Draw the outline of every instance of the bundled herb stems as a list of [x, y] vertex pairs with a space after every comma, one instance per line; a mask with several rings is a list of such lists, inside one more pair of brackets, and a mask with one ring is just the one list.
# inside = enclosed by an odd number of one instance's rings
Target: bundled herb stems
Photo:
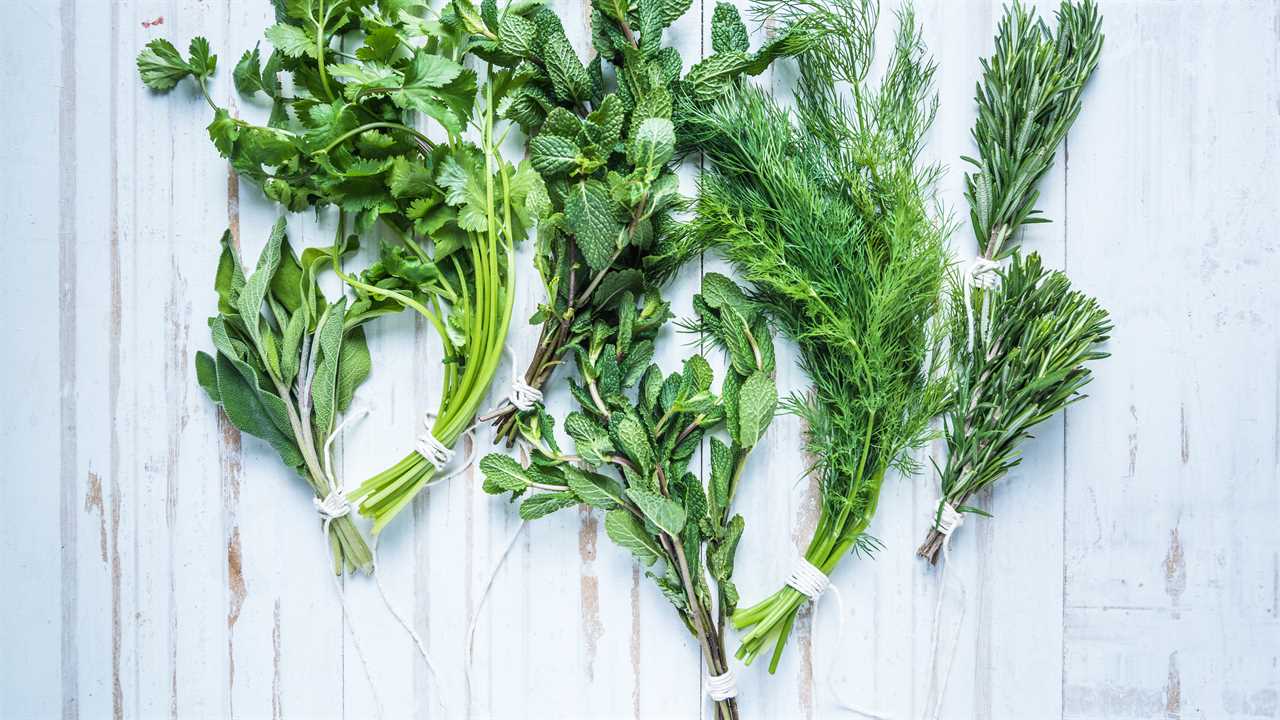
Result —
[[981, 512], [965, 504], [975, 493], [997, 481], [1020, 462], [1019, 445], [1032, 428], [1083, 397], [1078, 391], [1092, 379], [1086, 362], [1107, 356], [1096, 347], [1107, 339], [1112, 327], [1106, 312], [1091, 298], [1073, 289], [1064, 273], [1045, 270], [1038, 255], [1017, 253], [1014, 233], [1024, 224], [1045, 221], [1035, 208], [1038, 183], [1052, 163], [1053, 156], [1081, 109], [1081, 91], [1097, 65], [1103, 39], [1099, 17], [1092, 0], [1064, 1], [1058, 13], [1056, 34], [1019, 3], [1007, 10], [998, 28], [994, 56], [982, 62], [983, 73], [977, 95], [979, 112], [973, 135], [979, 149], [975, 173], [966, 176], [966, 196], [980, 253], [952, 291], [953, 314], [948, 330], [950, 371], [955, 381], [954, 395], [946, 416], [947, 460], [940, 473], [942, 494], [931, 531], [917, 553], [934, 563], [964, 512]]
[[[528, 521], [583, 502], [604, 512], [606, 534], [648, 568], [661, 562], [661, 569], [647, 572], [700, 644], [707, 673], [705, 685], [721, 720], [739, 718], [734, 682], [725, 642], [726, 621], [737, 605], [738, 594], [732, 579], [735, 553], [746, 522], [731, 509], [747, 459], [771, 422], [777, 402], [772, 336], [760, 310], [726, 277], [709, 274], [694, 302], [698, 317], [687, 326], [727, 353], [730, 362], [718, 394], [713, 389], [713, 370], [701, 354], [688, 357], [681, 372], [663, 373], [642, 348], [653, 340], [669, 315], [668, 304], [651, 291], [641, 299], [624, 290], [616, 305], [620, 320], [617, 327], [596, 319], [588, 346], [574, 355], [586, 388], [575, 410], [564, 418], [564, 429], [575, 442], [573, 454], [562, 452], [553, 432], [543, 434], [526, 467], [504, 454], [490, 454], [480, 461], [487, 492], [521, 498], [519, 515]], [[730, 442], [710, 439], [710, 475], [705, 484], [688, 467], [705, 435], [722, 428]]]
[[[375, 315], [411, 308], [426, 318], [438, 335], [444, 352], [443, 388], [436, 413], [419, 438], [416, 452], [361, 485], [349, 496], [380, 532], [451, 459], [453, 446], [469, 425], [498, 367], [510, 320], [515, 279], [514, 246], [549, 204], [540, 178], [528, 163], [513, 167], [498, 152], [506, 131], [498, 128], [498, 108], [530, 78], [508, 67], [516, 60], [501, 49], [498, 37], [504, 27], [529, 25], [535, 4], [517, 2], [500, 11], [492, 2], [479, 9], [466, 0], [451, 0], [433, 17], [418, 3], [359, 0], [292, 0], [277, 5], [277, 22], [265, 32], [274, 49], [264, 64], [258, 47], [244, 53], [233, 74], [240, 93], [265, 97], [273, 109], [265, 126], [232, 117], [207, 91], [217, 61], [202, 38], [195, 39], [185, 60], [167, 40], [152, 41], [137, 59], [143, 81], [154, 90], [167, 91], [188, 75], [194, 78], [215, 113], [208, 133], [217, 148], [240, 174], [261, 186], [267, 196], [293, 211], [332, 206], [340, 210], [335, 256], [353, 241], [345, 236], [347, 216], [361, 235], [380, 225], [395, 239], [382, 244], [380, 260], [359, 274], [343, 272], [335, 260], [333, 268]], [[438, 143], [414, 127], [414, 113], [435, 124], [448, 140]], [[466, 64], [472, 57], [488, 61], [484, 82]], [[288, 91], [278, 78], [282, 71], [292, 75]], [[479, 138], [475, 144], [463, 137], [469, 129]]]
[[800, 607], [825, 586], [825, 580], [846, 554], [877, 546], [866, 531], [876, 510], [881, 486], [891, 469], [913, 470], [909, 451], [927, 439], [930, 419], [944, 407], [945, 385], [930, 369], [935, 342], [928, 326], [937, 309], [947, 261], [944, 226], [931, 215], [932, 186], [939, 170], [917, 163], [923, 136], [933, 117], [932, 64], [926, 60], [912, 12], [902, 11], [890, 64], [877, 88], [868, 84], [877, 14], [872, 2], [839, 0], [833, 3], [781, 2], [764, 4], [763, 11], [787, 23], [808, 22], [821, 37], [801, 60], [796, 111], [788, 111], [760, 92], [743, 89], [691, 118], [691, 140], [701, 147], [710, 169], [704, 174], [685, 252], [717, 247], [754, 286], [756, 300], [797, 343], [802, 363], [814, 386], [807, 394], [790, 398], [786, 406], [807, 422], [807, 446], [821, 489], [821, 519], [792, 581], [765, 600], [734, 612], [733, 625], [746, 631], [737, 654], [749, 663], [773, 642], [772, 672], [776, 667]]
[[336, 574], [348, 570], [372, 570], [372, 554], [346, 511], [340, 487], [331, 469], [330, 442], [338, 415], [347, 409], [358, 386], [368, 377], [372, 364], [361, 325], [377, 314], [367, 300], [328, 302], [318, 286], [318, 275], [340, 258], [340, 251], [307, 249], [299, 259], [288, 244], [283, 220], [277, 222], [252, 274], [246, 278], [229, 232], [222, 237], [222, 253], [215, 281], [219, 313], [209, 319], [215, 354], [197, 353], [196, 364], [198, 382], [238, 429], [267, 441], [286, 464], [305, 478], [316, 494], [316, 504], [324, 513]]

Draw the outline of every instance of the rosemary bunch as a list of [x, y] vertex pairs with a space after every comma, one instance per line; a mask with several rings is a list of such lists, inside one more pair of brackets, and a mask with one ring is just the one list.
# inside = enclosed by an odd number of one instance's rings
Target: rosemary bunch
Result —
[[[681, 107], [716, 97], [736, 84], [741, 75], [761, 73], [774, 58], [797, 51], [800, 34], [782, 34], [754, 53], [749, 52], [747, 32], [735, 8], [727, 3], [718, 4], [712, 18], [712, 54], [683, 73], [677, 50], [662, 45], [664, 30], [691, 8], [692, 0], [593, 0], [591, 16], [595, 57], [585, 65], [577, 58], [553, 12], [541, 9], [529, 23], [515, 22], [501, 28], [498, 37], [520, 62], [516, 72], [529, 78], [505, 106], [505, 116], [517, 122], [529, 136], [530, 161], [546, 181], [555, 214], [540, 227], [535, 261], [547, 295], [530, 322], [542, 325], [539, 341], [522, 379], [532, 389], [539, 392], [571, 348], [582, 348], [590, 339], [596, 319], [616, 324], [616, 300], [623, 291], [638, 292], [656, 277], [645, 273], [653, 257], [662, 255], [670, 224], [669, 213], [682, 205], [673, 164], [680, 152]], [[506, 401], [492, 414], [497, 438], [511, 444], [521, 435], [533, 441], [543, 409], [531, 400]], [[612, 67], [613, 82], [606, 82], [606, 66]]]
[[[980, 113], [972, 133], [979, 150], [975, 174], [966, 175], [966, 195], [981, 257], [953, 289], [954, 319], [949, 328], [950, 364], [956, 387], [945, 425], [949, 456], [941, 472], [941, 496], [932, 528], [917, 553], [935, 563], [955, 522], [943, 519], [952, 513], [982, 512], [964, 504], [973, 494], [999, 480], [1020, 461], [1018, 447], [1033, 427], [1082, 397], [1078, 392], [1092, 377], [1084, 363], [1108, 355], [1095, 349], [1113, 329], [1106, 312], [1092, 299], [1073, 289], [1063, 273], [1043, 271], [1039, 256], [1016, 253], [1015, 231], [1024, 224], [1045, 221], [1035, 208], [1039, 183], [1081, 107], [1081, 90], [1096, 67], [1103, 40], [1099, 16], [1092, 0], [1064, 1], [1059, 11], [1056, 34], [1020, 3], [1007, 9], [999, 25], [993, 57], [982, 61], [983, 75], [976, 94]], [[1011, 258], [996, 284], [983, 280], [981, 273], [996, 272], [996, 259]]]
[[[807, 422], [807, 444], [821, 488], [821, 515], [803, 559], [828, 576], [846, 553], [873, 550], [877, 542], [867, 534], [886, 475], [892, 468], [908, 473], [916, 468], [908, 452], [927, 440], [930, 419], [942, 409], [946, 391], [929, 363], [937, 345], [929, 324], [938, 309], [947, 258], [944, 242], [947, 229], [930, 214], [932, 187], [939, 168], [918, 165], [918, 153], [936, 107], [930, 91], [934, 67], [926, 58], [911, 10], [901, 12], [894, 51], [879, 86], [868, 85], [878, 11], [870, 1], [838, 0], [830, 4], [797, 0], [762, 3], [761, 11], [794, 23], [803, 17], [821, 31], [821, 39], [801, 60], [797, 111], [792, 114], [758, 91], [742, 90], [692, 117], [690, 137], [701, 147], [711, 169], [702, 177], [696, 215], [685, 234], [683, 253], [717, 247], [753, 285], [757, 300], [798, 344], [801, 362], [814, 385], [808, 395], [791, 397], [785, 405]], [[747, 631], [737, 654], [750, 663], [773, 638], [771, 671], [775, 670], [805, 594], [789, 584], [761, 602], [733, 613], [733, 625]]]
[[[377, 314], [367, 300], [329, 302], [318, 287], [317, 274], [356, 248], [351, 244], [342, 249], [306, 249], [299, 260], [285, 237], [284, 220], [278, 220], [253, 272], [247, 279], [229, 233], [223, 235], [221, 257], [215, 279], [219, 313], [209, 319], [215, 354], [196, 353], [196, 373], [201, 386], [238, 429], [267, 441], [286, 463], [308, 481], [318, 501], [329, 502], [339, 489], [331, 470], [330, 442], [337, 416], [348, 408], [356, 388], [368, 377], [372, 364], [361, 325]], [[348, 570], [372, 570], [372, 555], [349, 515], [332, 518], [327, 527], [336, 574]]]
[[[712, 368], [700, 354], [688, 357], [682, 370], [665, 376], [642, 345], [651, 342], [668, 316], [668, 306], [651, 288], [639, 305], [630, 291], [624, 291], [614, 306], [620, 322], [615, 326], [597, 318], [586, 348], [574, 354], [583, 384], [571, 386], [579, 408], [565, 417], [563, 426], [576, 445], [573, 455], [562, 452], [550, 427], [531, 454], [527, 468], [504, 454], [489, 454], [481, 462], [487, 492], [522, 498], [518, 513], [527, 521], [582, 502], [605, 512], [606, 534], [647, 567], [662, 561], [662, 569], [648, 572], [699, 642], [709, 677], [729, 677], [730, 670], [725, 645], [726, 620], [739, 602], [732, 576], [736, 549], [746, 523], [730, 510], [747, 458], [770, 424], [777, 402], [772, 336], [760, 310], [727, 278], [714, 274], [704, 277], [702, 292], [693, 299], [699, 317], [686, 325], [727, 352], [730, 362], [718, 396], [713, 390]], [[705, 485], [688, 467], [705, 434], [720, 428], [728, 434], [729, 444], [713, 436], [710, 441], [710, 475]], [[720, 720], [732, 720], [740, 716], [735, 698], [713, 693]]]
[[[138, 68], [147, 86], [166, 93], [185, 77], [192, 77], [215, 114], [209, 129], [211, 140], [239, 173], [261, 187], [267, 196], [293, 211], [331, 206], [339, 208], [338, 246], [345, 242], [345, 219], [351, 217], [356, 233], [367, 233], [380, 223], [394, 239], [382, 244], [380, 259], [361, 273], [345, 273], [334, 261], [334, 271], [381, 315], [411, 308], [430, 321], [440, 339], [444, 354], [443, 389], [434, 421], [419, 442], [427, 454], [416, 452], [362, 484], [351, 496], [379, 532], [430, 481], [472, 419], [498, 367], [513, 304], [514, 246], [550, 205], [540, 178], [527, 162], [513, 167], [498, 152], [506, 133], [497, 127], [498, 107], [530, 79], [512, 68], [517, 62], [498, 39], [502, 27], [528, 22], [538, 4], [517, 0], [500, 11], [491, 0], [478, 8], [467, 0], [450, 0], [436, 13], [420, 3], [397, 0], [291, 0], [276, 4], [277, 23], [265, 31], [274, 50], [264, 63], [258, 47], [244, 53], [233, 74], [240, 93], [269, 101], [272, 113], [264, 126], [234, 117], [214, 101], [207, 88], [217, 64], [204, 38], [193, 39], [186, 59], [167, 40], [153, 40], [138, 57]], [[426, 118], [448, 138], [439, 144], [415, 127], [415, 117]], [[487, 63], [484, 81], [466, 64], [475, 58]], [[287, 91], [278, 78], [283, 71], [292, 77]]]

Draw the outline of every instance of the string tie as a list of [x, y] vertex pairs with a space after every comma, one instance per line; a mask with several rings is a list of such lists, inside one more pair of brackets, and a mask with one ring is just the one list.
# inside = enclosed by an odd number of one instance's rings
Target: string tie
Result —
[[435, 437], [431, 429], [431, 415], [426, 415], [423, 420], [424, 432], [417, 437], [416, 450], [421, 455], [436, 468], [437, 472], [442, 471], [449, 463], [455, 455], [454, 451], [446, 446]]
[[[989, 291], [1000, 289], [1001, 279], [999, 272], [1001, 264], [997, 261], [979, 255], [969, 262], [963, 274], [962, 282], [967, 328], [967, 345], [969, 352], [973, 351], [975, 328], [975, 323], [972, 305], [972, 293], [973, 287]], [[983, 313], [989, 305], [984, 301]]]
[[736, 697], [738, 693], [735, 675], [730, 667], [722, 675], [706, 675], [706, 690], [708, 695], [712, 700], [717, 702]]
[[313, 503], [324, 521], [328, 523], [348, 515], [351, 510], [351, 505], [347, 500], [345, 495], [340, 489], [334, 488], [323, 498], [313, 498]]
[[529, 411], [544, 400], [544, 394], [538, 389], [530, 385], [518, 376], [513, 378], [508, 401], [521, 412]]
[[817, 600], [830, 585], [830, 578], [818, 568], [801, 556], [797, 560], [787, 584], [808, 597], [812, 600]]
[[935, 529], [946, 538], [944, 544], [949, 544], [949, 538], [951, 534], [963, 524], [964, 519], [963, 514], [955, 509], [951, 504], [944, 501], [942, 504], [935, 522]]

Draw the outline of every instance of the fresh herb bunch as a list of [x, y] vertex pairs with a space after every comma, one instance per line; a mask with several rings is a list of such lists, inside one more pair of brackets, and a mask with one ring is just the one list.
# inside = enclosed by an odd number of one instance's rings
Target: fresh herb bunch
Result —
[[[328, 301], [317, 284], [320, 275], [354, 248], [351, 244], [342, 250], [309, 248], [296, 257], [286, 238], [283, 219], [276, 224], [252, 274], [246, 278], [229, 232], [222, 237], [222, 252], [215, 279], [219, 313], [209, 319], [215, 353], [196, 353], [197, 380], [213, 401], [221, 405], [231, 423], [242, 431], [268, 441], [284, 462], [307, 480], [320, 501], [339, 489], [331, 471], [330, 440], [337, 417], [349, 407], [355, 390], [368, 376], [372, 367], [362, 325], [378, 313], [368, 299]], [[335, 572], [372, 569], [372, 556], [350, 516], [333, 518], [328, 527]]]
[[[522, 60], [515, 72], [528, 79], [505, 106], [505, 116], [517, 121], [529, 136], [529, 158], [547, 184], [555, 212], [540, 226], [535, 262], [546, 290], [546, 299], [530, 321], [543, 327], [523, 381], [538, 391], [565, 360], [565, 352], [589, 343], [595, 321], [603, 319], [615, 325], [618, 294], [645, 287], [648, 258], [662, 255], [670, 224], [669, 212], [683, 205], [672, 164], [681, 151], [682, 108], [715, 98], [738, 84], [740, 76], [759, 74], [777, 57], [795, 53], [803, 44], [803, 33], [783, 33], [756, 52], [749, 52], [747, 30], [733, 5], [718, 3], [712, 19], [712, 54], [682, 74], [681, 60], [675, 48], [663, 46], [663, 31], [692, 7], [692, 0], [593, 0], [591, 18], [596, 56], [585, 65], [577, 58], [553, 12], [541, 9], [529, 22], [513, 19], [497, 33], [503, 48]], [[508, 400], [492, 415], [498, 439], [509, 443], [536, 432], [542, 408], [531, 403], [523, 411]], [[617, 83], [605, 84], [605, 65], [611, 66]]]
[[980, 153], [978, 159], [963, 158], [977, 168], [976, 174], [966, 174], [966, 198], [970, 206], [971, 221], [981, 255], [994, 260], [1003, 257], [1013, 250], [1012, 235], [1022, 225], [1045, 221], [1034, 207], [1039, 195], [1037, 185], [1052, 164], [1057, 149], [1082, 108], [1082, 90], [1097, 65], [1104, 38], [1094, 0], [1063, 1], [1057, 14], [1058, 26], [1056, 34], [1028, 8], [1017, 2], [1007, 9], [998, 27], [994, 56], [981, 60], [983, 74], [975, 92], [979, 111], [972, 135]]
[[[986, 514], [964, 503], [975, 493], [997, 481], [1020, 462], [1019, 445], [1032, 428], [1083, 397], [1079, 392], [1092, 376], [1083, 363], [1108, 356], [1097, 349], [1113, 329], [1107, 313], [1092, 298], [1072, 289], [1066, 275], [1044, 270], [1036, 253], [1024, 257], [1016, 251], [1016, 230], [1025, 224], [1046, 221], [1035, 208], [1038, 182], [1051, 165], [1056, 150], [1082, 108], [1081, 91], [1097, 64], [1103, 40], [1099, 16], [1092, 0], [1066, 1], [1059, 8], [1057, 34], [1019, 3], [1006, 10], [999, 26], [994, 57], [982, 61], [983, 75], [977, 93], [979, 112], [973, 135], [979, 149], [976, 173], [966, 176], [966, 194], [982, 260], [1011, 259], [998, 284], [983, 287], [971, 277], [962, 277], [952, 293], [953, 320], [950, 324], [950, 364], [956, 387], [945, 425], [949, 455], [941, 474], [941, 497], [932, 528], [917, 553], [936, 563], [948, 534], [938, 528], [948, 512]], [[972, 272], [995, 272], [993, 263], [974, 265]]]
[[[584, 386], [572, 385], [579, 409], [566, 415], [563, 427], [575, 442], [575, 454], [563, 454], [548, 423], [526, 467], [504, 454], [490, 454], [480, 461], [486, 492], [523, 497], [518, 513], [527, 521], [582, 502], [605, 512], [606, 534], [647, 567], [663, 561], [662, 572], [648, 572], [699, 641], [710, 676], [729, 673], [725, 641], [726, 620], [739, 602], [732, 578], [734, 558], [745, 520], [730, 510], [747, 458], [771, 422], [777, 403], [773, 338], [761, 310], [726, 277], [709, 273], [694, 301], [698, 317], [687, 326], [726, 351], [730, 362], [718, 396], [713, 390], [712, 368], [700, 354], [688, 357], [681, 372], [665, 375], [651, 362], [653, 339], [668, 315], [668, 305], [651, 290], [640, 305], [628, 290], [617, 304], [618, 325], [595, 320], [587, 348], [575, 355]], [[687, 467], [706, 433], [723, 427], [731, 443], [710, 438], [710, 477], [706, 485]], [[727, 720], [739, 717], [735, 698], [716, 700], [717, 717]]]
[[[233, 73], [237, 89], [246, 95], [264, 94], [273, 107], [266, 126], [235, 118], [212, 100], [207, 83], [217, 64], [203, 38], [193, 40], [186, 60], [165, 39], [151, 42], [137, 60], [147, 86], [165, 92], [187, 76], [193, 77], [215, 113], [208, 130], [215, 145], [238, 172], [261, 186], [267, 196], [294, 211], [335, 205], [339, 210], [339, 246], [344, 242], [345, 215], [352, 215], [356, 232], [368, 232], [380, 221], [396, 239], [382, 244], [380, 260], [358, 275], [338, 272], [357, 294], [385, 314], [412, 307], [433, 325], [445, 350], [443, 389], [430, 433], [444, 448], [451, 448], [469, 425], [497, 369], [509, 324], [514, 294], [514, 245], [550, 206], [542, 181], [529, 163], [512, 166], [498, 152], [506, 133], [496, 132], [497, 109], [529, 80], [497, 38], [502, 28], [529, 21], [538, 4], [518, 0], [500, 11], [492, 0], [477, 8], [466, 0], [452, 0], [436, 15], [419, 3], [403, 0], [290, 0], [277, 4], [277, 22], [265, 34], [275, 49], [263, 65], [258, 47], [245, 53]], [[379, 531], [426, 486], [438, 468], [425, 456], [415, 451], [394, 466], [368, 480], [350, 495]], [[448, 139], [438, 144], [413, 126], [414, 112], [436, 123]], [[488, 63], [484, 83], [464, 63], [472, 56]], [[292, 88], [287, 95], [277, 75], [289, 72]], [[463, 138], [468, 128], [479, 138], [475, 144]]]
[[[931, 90], [934, 66], [926, 57], [911, 9], [900, 12], [894, 51], [878, 88], [868, 84], [878, 12], [872, 0], [836, 0], [832, 3], [780, 0], [760, 4], [760, 13], [792, 23], [804, 18], [822, 32], [820, 41], [801, 59], [796, 111], [789, 111], [758, 90], [741, 90], [691, 118], [691, 138], [701, 147], [709, 169], [702, 177], [695, 215], [684, 236], [684, 254], [717, 247], [754, 286], [755, 298], [795, 341], [813, 387], [808, 394], [790, 397], [785, 406], [807, 422], [806, 444], [821, 488], [821, 517], [803, 558], [828, 576], [847, 552], [873, 550], [878, 543], [867, 533], [887, 472], [916, 470], [910, 451], [928, 440], [930, 419], [943, 409], [947, 387], [933, 370], [938, 333], [931, 331], [948, 262], [945, 246], [947, 227], [930, 213], [937, 166], [922, 166], [917, 159], [936, 106]], [[788, 584], [760, 603], [733, 613], [734, 627], [747, 630], [737, 655], [750, 663], [772, 637], [776, 643], [769, 669], [774, 672], [805, 594]]]

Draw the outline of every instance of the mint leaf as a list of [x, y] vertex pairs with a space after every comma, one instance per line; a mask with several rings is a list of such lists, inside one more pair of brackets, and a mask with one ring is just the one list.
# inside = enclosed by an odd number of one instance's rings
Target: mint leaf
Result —
[[677, 537], [684, 528], [686, 517], [686, 510], [673, 500], [637, 487], [629, 487], [626, 492], [628, 496], [635, 504], [649, 521], [672, 537]]
[[545, 177], [567, 173], [576, 166], [579, 152], [579, 148], [572, 140], [554, 135], [540, 134], [529, 142], [530, 161], [535, 169]]
[[777, 392], [773, 379], [760, 370], [747, 377], [739, 391], [738, 410], [740, 429], [740, 441], [743, 446], [751, 447], [755, 445], [771, 421], [777, 404]]
[[615, 217], [614, 203], [605, 184], [598, 180], [592, 179], [577, 183], [570, 191], [565, 201], [565, 214], [568, 227], [576, 236], [578, 246], [591, 269], [598, 272], [608, 267], [615, 252], [622, 227]]
[[606, 534], [617, 544], [629, 550], [642, 565], [651, 566], [661, 557], [662, 552], [656, 541], [646, 530], [643, 524], [626, 510], [618, 509], [607, 512], [605, 520]]

